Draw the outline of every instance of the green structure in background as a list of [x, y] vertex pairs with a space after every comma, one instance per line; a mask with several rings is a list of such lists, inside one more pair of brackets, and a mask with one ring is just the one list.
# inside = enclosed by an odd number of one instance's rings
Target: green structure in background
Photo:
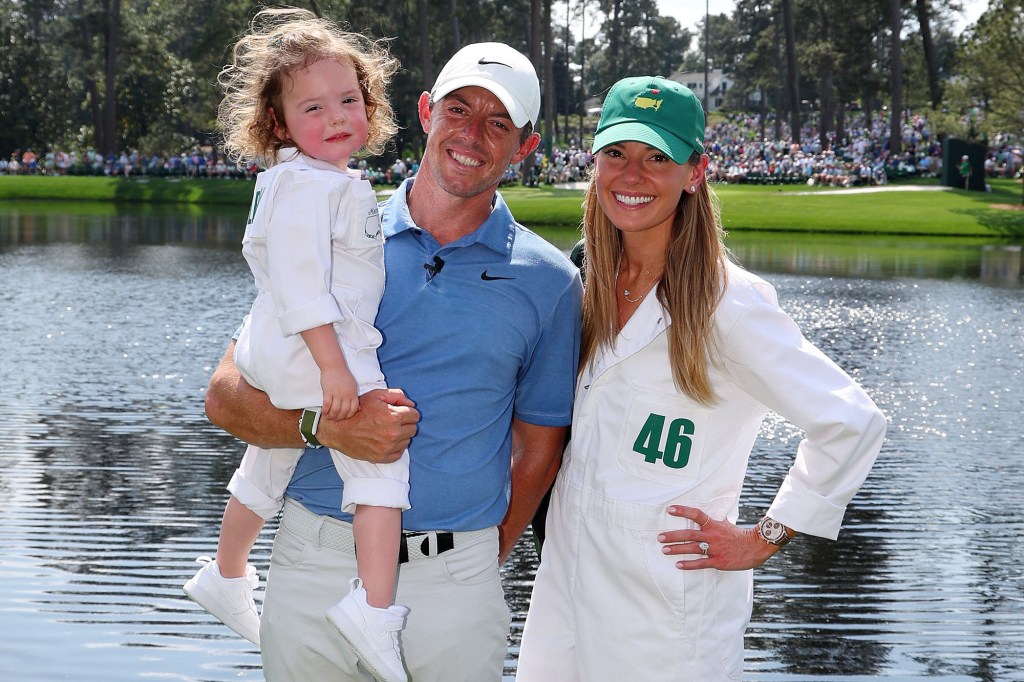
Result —
[[970, 172], [968, 180], [967, 189], [974, 191], [986, 191], [984, 163], [986, 155], [986, 147], [982, 144], [949, 137], [943, 143], [943, 161], [941, 181], [943, 185], [963, 189], [965, 185], [965, 179], [961, 169], [962, 158], [967, 155], [970, 165]]

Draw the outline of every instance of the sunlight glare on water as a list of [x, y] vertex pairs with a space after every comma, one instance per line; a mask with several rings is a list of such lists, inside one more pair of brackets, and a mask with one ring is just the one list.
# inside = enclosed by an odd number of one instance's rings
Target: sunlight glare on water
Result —
[[[127, 680], [153, 676], [178, 680], [262, 680], [258, 651], [183, 598], [180, 585], [195, 572], [194, 558], [214, 551], [227, 480], [242, 454], [242, 445], [208, 424], [203, 413], [204, 388], [252, 297], [252, 282], [235, 240], [150, 239], [122, 220], [116, 230], [92, 224], [87, 238], [66, 227], [32, 234], [5, 224], [0, 214], [0, 430], [6, 446], [0, 460], [0, 631], [0, 675], [9, 680]], [[889, 433], [876, 467], [849, 509], [838, 543], [802, 536], [755, 574], [755, 611], [747, 637], [746, 680], [781, 682], [876, 679], [1021, 680], [1024, 667], [1024, 425], [1024, 319], [1020, 286], [984, 281], [984, 255], [956, 255], [955, 273], [912, 277], [885, 261], [869, 267], [877, 278], [837, 277], [821, 271], [828, 263], [773, 244], [770, 263], [741, 248], [741, 259], [776, 285], [782, 305], [816, 344], [863, 384], [889, 418]], [[800, 432], [771, 415], [754, 450], [740, 520], [754, 522], [770, 502], [791, 461]], [[522, 542], [503, 570], [513, 620], [506, 677], [511, 680], [537, 558], [530, 542]], [[265, 576], [273, 527], [259, 539], [253, 561]], [[185, 227], [161, 225], [161, 235], [225, 233], [186, 222]], [[792, 271], [793, 262], [814, 263], [813, 274]]]

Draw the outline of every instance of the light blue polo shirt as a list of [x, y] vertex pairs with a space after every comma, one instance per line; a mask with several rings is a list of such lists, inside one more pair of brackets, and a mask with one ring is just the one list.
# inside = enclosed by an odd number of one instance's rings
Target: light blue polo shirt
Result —
[[[385, 243], [386, 286], [376, 323], [384, 338], [377, 355], [389, 386], [401, 388], [415, 403], [422, 416], [410, 447], [410, 509], [403, 514], [404, 529], [468, 531], [498, 525], [506, 514], [510, 485], [512, 417], [540, 426], [569, 426], [578, 354], [582, 286], [577, 269], [556, 247], [515, 222], [500, 194], [496, 196], [490, 217], [473, 233], [444, 247], [411, 220], [406, 197], [413, 181], [408, 179], [381, 208]], [[316, 513], [351, 520], [339, 511], [342, 485], [326, 449], [308, 449], [300, 460], [286, 494]], [[435, 275], [425, 268], [437, 255], [444, 263]]]

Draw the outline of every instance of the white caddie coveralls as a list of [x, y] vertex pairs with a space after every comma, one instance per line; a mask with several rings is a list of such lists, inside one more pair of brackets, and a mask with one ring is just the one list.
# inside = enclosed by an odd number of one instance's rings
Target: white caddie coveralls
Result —
[[668, 358], [666, 313], [654, 295], [648, 296], [619, 334], [614, 348], [602, 351], [578, 379], [571, 439], [565, 453], [547, 517], [547, 535], [523, 636], [517, 682], [715, 681], [740, 679], [743, 667], [743, 636], [752, 607], [752, 571], [680, 570], [674, 566], [680, 555], [665, 555], [657, 538], [662, 531], [697, 527], [692, 521], [668, 515], [667, 506], [678, 504], [700, 508], [713, 518], [737, 522], [738, 502], [751, 449], [767, 410], [774, 410], [805, 431], [792, 466], [768, 513], [799, 532], [835, 539], [847, 504], [864, 481], [880, 449], [886, 419], [851, 378], [803, 337], [794, 322], [778, 306], [773, 286], [730, 263], [726, 292], [714, 315], [714, 336], [721, 359], [709, 372], [717, 402], [709, 408], [696, 403], [675, 388]]
[[[383, 244], [376, 196], [370, 184], [338, 168], [288, 148], [278, 152], [279, 163], [258, 175], [243, 243], [243, 253], [253, 273], [258, 294], [240, 332], [235, 349], [234, 361], [248, 383], [266, 392], [274, 406], [285, 410], [318, 407], [323, 403], [319, 369], [299, 332], [326, 324], [333, 324], [350, 371], [359, 385], [359, 394], [386, 386], [375, 352], [383, 338], [373, 325], [384, 288]], [[284, 493], [302, 449], [264, 449], [250, 446], [227, 488], [237, 499], [265, 519], [273, 517], [282, 507]], [[394, 464], [370, 464], [332, 450], [332, 458], [345, 484], [342, 509], [351, 513], [360, 504], [408, 509], [408, 452]]]

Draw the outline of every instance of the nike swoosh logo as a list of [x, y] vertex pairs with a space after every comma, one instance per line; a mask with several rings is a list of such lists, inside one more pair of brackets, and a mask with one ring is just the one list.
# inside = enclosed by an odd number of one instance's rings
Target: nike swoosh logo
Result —
[[506, 280], [514, 280], [516, 277], [493, 276], [489, 275], [486, 270], [481, 273], [481, 279], [485, 281]]
[[513, 68], [509, 65], [501, 62], [495, 61], [489, 61], [483, 58], [478, 60], [478, 64], [483, 65], [500, 65], [510, 69]]

